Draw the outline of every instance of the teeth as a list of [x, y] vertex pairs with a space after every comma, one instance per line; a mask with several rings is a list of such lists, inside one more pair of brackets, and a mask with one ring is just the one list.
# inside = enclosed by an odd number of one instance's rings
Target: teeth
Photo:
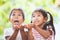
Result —
[[16, 25], [20, 24], [18, 22], [14, 22], [15, 26]]
[[14, 21], [14, 25], [18, 25], [19, 23], [19, 22], [16, 18]]

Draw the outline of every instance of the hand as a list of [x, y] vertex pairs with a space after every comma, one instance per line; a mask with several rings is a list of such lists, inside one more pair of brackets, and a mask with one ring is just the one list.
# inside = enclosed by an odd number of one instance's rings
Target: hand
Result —
[[14, 25], [14, 29], [17, 30], [24, 30], [24, 25], [20, 24], [22, 25]]
[[25, 27], [29, 30], [33, 28], [34, 26], [34, 24], [32, 23], [28, 24], [26, 24]]
[[19, 30], [20, 26], [19, 28], [19, 25], [13, 25], [14, 30]]
[[24, 30], [24, 26], [25, 25], [21, 24], [19, 29], [23, 31]]

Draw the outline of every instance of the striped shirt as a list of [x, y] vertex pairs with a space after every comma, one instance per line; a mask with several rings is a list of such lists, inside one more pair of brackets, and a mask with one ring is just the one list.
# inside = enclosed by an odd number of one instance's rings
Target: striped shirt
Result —
[[45, 38], [40, 34], [33, 28], [32, 27], [32, 31], [34, 39], [35, 40], [54, 40], [54, 33], [51, 26], [47, 27], [47, 29], [51, 31], [52, 31], [52, 33], [47, 39]]

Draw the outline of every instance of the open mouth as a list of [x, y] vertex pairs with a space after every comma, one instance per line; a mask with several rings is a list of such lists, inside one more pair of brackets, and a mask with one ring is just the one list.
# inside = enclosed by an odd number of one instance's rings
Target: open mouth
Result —
[[13, 21], [16, 22], [20, 22], [17, 20]]
[[15, 25], [18, 25], [19, 23], [18, 19], [17, 21], [16, 19], [14, 22]]

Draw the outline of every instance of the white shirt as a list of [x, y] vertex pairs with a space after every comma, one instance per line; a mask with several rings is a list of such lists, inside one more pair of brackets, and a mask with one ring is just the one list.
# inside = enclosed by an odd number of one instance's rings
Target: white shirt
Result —
[[[6, 36], [11, 36], [14, 32], [13, 28], [7, 28], [6, 30], [5, 28], [4, 35], [4, 40], [6, 40], [5, 37]], [[16, 40], [22, 40], [22, 39], [21, 35], [20, 30], [17, 35]]]

